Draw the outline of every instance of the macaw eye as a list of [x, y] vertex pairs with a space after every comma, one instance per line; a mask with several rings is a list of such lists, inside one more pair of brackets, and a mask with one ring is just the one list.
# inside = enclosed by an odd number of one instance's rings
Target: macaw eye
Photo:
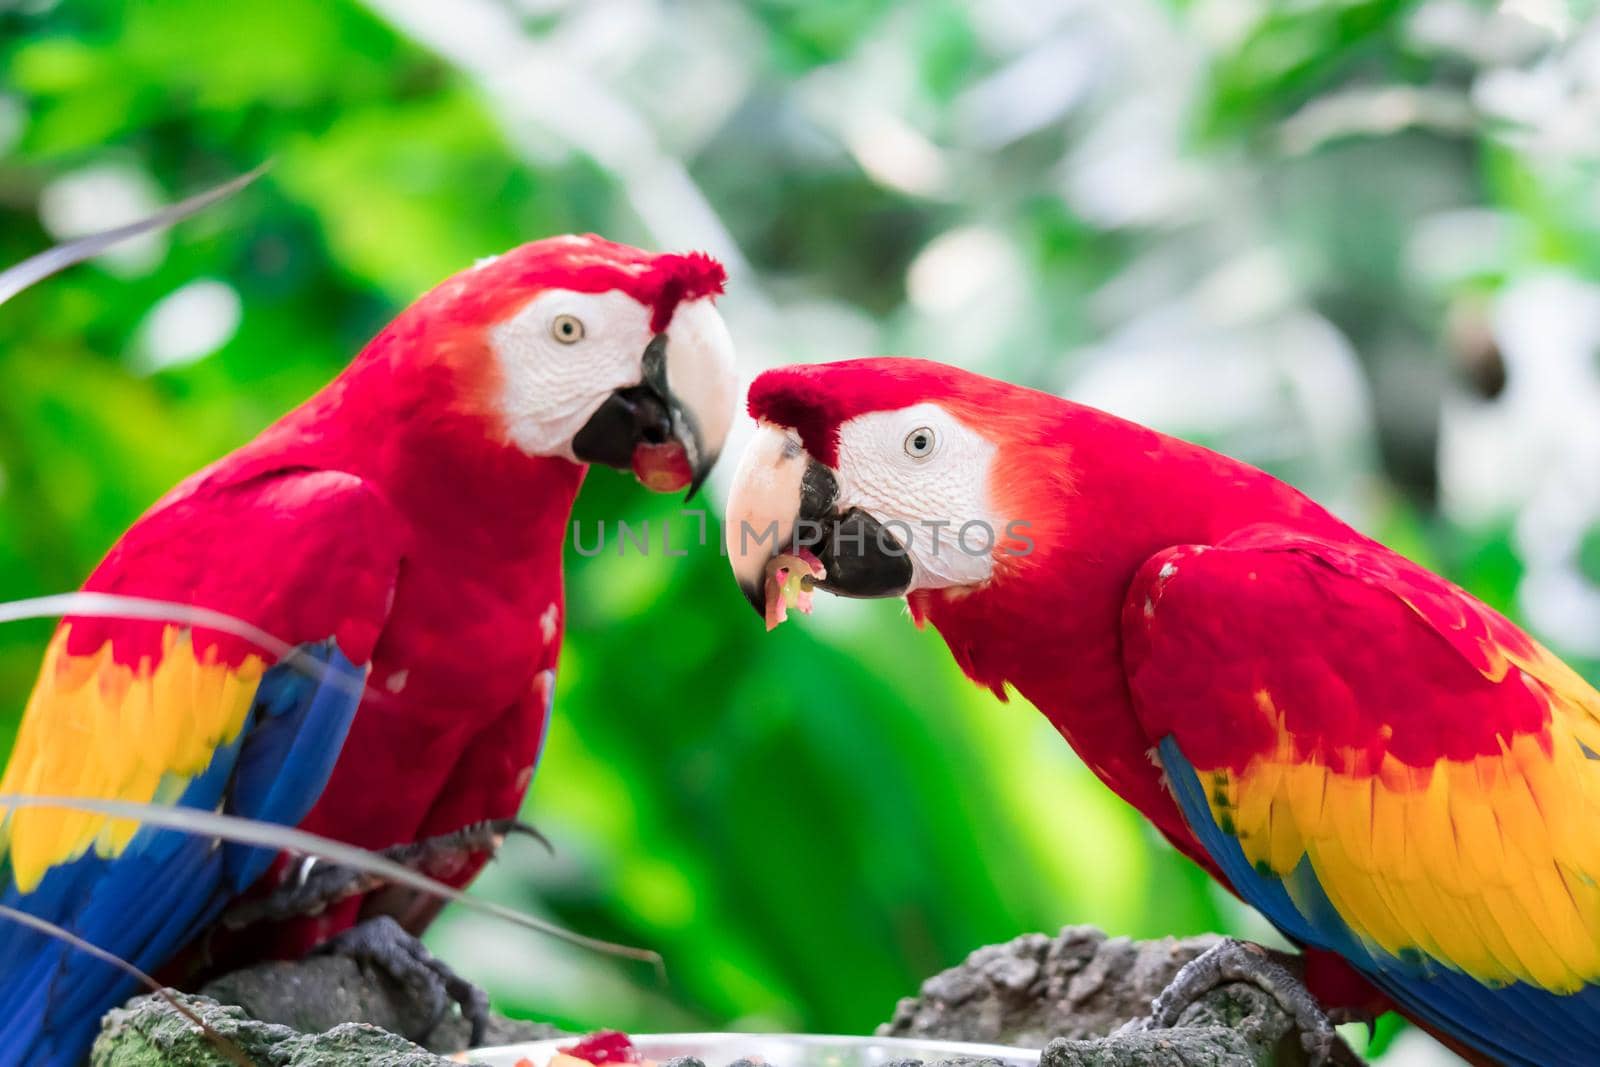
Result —
[[582, 322], [574, 316], [567, 314], [557, 315], [551, 326], [551, 333], [553, 338], [560, 343], [569, 345], [575, 343], [584, 337], [584, 328]]
[[926, 458], [932, 454], [936, 446], [936, 438], [934, 430], [930, 427], [918, 427], [910, 432], [905, 439], [904, 448], [907, 455], [916, 459]]

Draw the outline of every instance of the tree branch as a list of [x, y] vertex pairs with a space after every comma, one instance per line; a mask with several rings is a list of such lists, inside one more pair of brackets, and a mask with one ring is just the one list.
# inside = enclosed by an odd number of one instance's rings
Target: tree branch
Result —
[[[1148, 1015], [1151, 1002], [1182, 966], [1218, 942], [1215, 937], [1145, 941], [1109, 937], [1090, 927], [1067, 927], [1054, 937], [1034, 933], [973, 952], [964, 963], [924, 981], [918, 996], [902, 1000], [879, 1034], [1042, 1048], [1041, 1067], [1264, 1067], [1304, 1063], [1294, 1024], [1272, 996], [1252, 984], [1224, 984], [1189, 1007], [1170, 1030], [1118, 1032], [1125, 1024]], [[223, 1007], [208, 997], [188, 997], [184, 1002], [264, 1067], [314, 1063], [330, 1067], [381, 1062], [399, 1067], [440, 1067], [444, 1062], [410, 1041], [441, 1051], [456, 1051], [465, 1044], [465, 1025], [455, 1014], [436, 1022], [412, 993], [340, 956], [316, 956], [301, 961], [260, 965], [220, 978], [202, 992], [239, 1007]], [[227, 1063], [191, 1023], [157, 998], [142, 997], [109, 1014], [94, 1053], [93, 1067], [170, 1067]], [[489, 1039], [495, 1045], [556, 1036], [552, 1027], [497, 1019]], [[1297, 969], [1298, 957], [1275, 954], [1284, 964]], [[1337, 1058], [1359, 1063], [1341, 1044]]]

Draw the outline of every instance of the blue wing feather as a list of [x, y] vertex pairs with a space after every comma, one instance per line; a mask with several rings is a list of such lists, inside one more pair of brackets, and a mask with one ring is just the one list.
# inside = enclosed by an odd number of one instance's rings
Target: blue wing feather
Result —
[[[148, 971], [158, 968], [202, 932], [231, 899], [263, 874], [275, 854], [269, 849], [223, 843], [168, 830], [145, 828], [113, 859], [90, 854], [51, 870], [30, 894], [18, 893], [7, 866], [0, 866], [0, 903], [44, 918]], [[178, 804], [210, 811], [219, 805], [232, 814], [291, 826], [303, 819], [324, 788], [359, 703], [364, 674], [330, 642], [302, 647], [299, 662], [279, 664], [263, 674], [239, 738], [216, 751], [208, 768], [188, 784]], [[134, 982], [119, 970], [31, 929], [0, 923], [0, 1067], [73, 1067], [84, 1059], [103, 1013], [135, 991]]]
[[[227, 800], [227, 813], [285, 825], [296, 825], [307, 816], [333, 770], [361, 692], [365, 675], [331, 644], [310, 651], [308, 667], [327, 666], [332, 672], [320, 677], [287, 664], [264, 675], [257, 696], [258, 705], [268, 711], [260, 717], [257, 728], [245, 738]], [[275, 855], [271, 850], [236, 846], [223, 856], [230, 886], [236, 892], [243, 892], [263, 874]]]

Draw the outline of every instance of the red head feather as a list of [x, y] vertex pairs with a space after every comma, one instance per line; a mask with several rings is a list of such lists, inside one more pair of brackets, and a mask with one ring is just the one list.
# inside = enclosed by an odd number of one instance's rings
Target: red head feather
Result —
[[896, 410], [927, 401], [939, 404], [965, 422], [994, 439], [1036, 427], [1041, 408], [1060, 407], [1063, 402], [1044, 393], [977, 375], [949, 365], [919, 359], [886, 357], [781, 367], [761, 374], [750, 386], [748, 406], [752, 418], [796, 430], [810, 455], [828, 466], [837, 466], [840, 427], [852, 418], [874, 412]]
[[[446, 402], [475, 418], [495, 414], [502, 389], [500, 364], [490, 356], [489, 330], [515, 315], [542, 292], [554, 289], [596, 294], [615, 291], [626, 294], [650, 310], [649, 330], [654, 334], [666, 330], [681, 303], [722, 293], [726, 275], [721, 265], [706, 253], [655, 254], [592, 235], [555, 237], [527, 243], [456, 274], [431, 289], [397, 317], [359, 356], [348, 373], [359, 378], [375, 368], [384, 383], [373, 388], [392, 398], [399, 387], [395, 372], [414, 379], [424, 408]], [[649, 338], [639, 338], [641, 349]]]
[[723, 293], [726, 279], [724, 267], [707, 253], [655, 254], [593, 235], [556, 237], [525, 244], [459, 274], [436, 287], [415, 306], [430, 314], [444, 312], [456, 325], [485, 326], [511, 315], [535, 292], [552, 288], [591, 293], [621, 290], [652, 310], [650, 329], [658, 333], [667, 328], [679, 303]]
[[651, 328], [658, 333], [666, 329], [678, 304], [703, 297], [720, 295], [725, 289], [726, 271], [720, 263], [704, 252], [692, 252], [683, 254], [664, 254], [655, 257], [650, 267], [627, 291], [653, 308]]

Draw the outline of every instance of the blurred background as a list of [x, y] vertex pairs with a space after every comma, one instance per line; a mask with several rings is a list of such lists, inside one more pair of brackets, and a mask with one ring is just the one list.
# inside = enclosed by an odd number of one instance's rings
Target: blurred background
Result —
[[[20, 597], [74, 588], [124, 526], [178, 478], [247, 439], [326, 380], [400, 307], [443, 276], [526, 239], [589, 229], [657, 249], [707, 248], [731, 267], [725, 307], [747, 377], [773, 363], [888, 352], [933, 357], [1095, 403], [1261, 464], [1506, 611], [1594, 676], [1600, 647], [1600, 25], [1564, 0], [1271, 3], [1242, 0], [277, 0], [272, 4], [0, 0], [0, 263], [137, 215], [271, 158], [271, 173], [222, 208], [39, 285], [0, 310], [0, 596]], [[431, 942], [507, 1010], [580, 1026], [869, 1030], [927, 976], [983, 944], [1080, 921], [1132, 936], [1263, 930], [1100, 786], [1038, 715], [966, 684], [935, 634], [914, 631], [899, 604], [820, 600], [816, 617], [764, 636], [712, 548], [672, 561], [610, 546], [595, 559], [569, 554], [569, 623], [552, 734], [527, 809], [559, 854], [513, 843], [477, 891], [587, 932], [662, 951], [671, 983], [455, 909]], [[608, 471], [594, 472], [578, 506], [579, 522], [651, 519], [692, 541], [700, 520]], [[49, 626], [0, 628], [0, 751], [7, 747]], [[1400, 1039], [1388, 1059], [1427, 1059], [1422, 1039]]]

